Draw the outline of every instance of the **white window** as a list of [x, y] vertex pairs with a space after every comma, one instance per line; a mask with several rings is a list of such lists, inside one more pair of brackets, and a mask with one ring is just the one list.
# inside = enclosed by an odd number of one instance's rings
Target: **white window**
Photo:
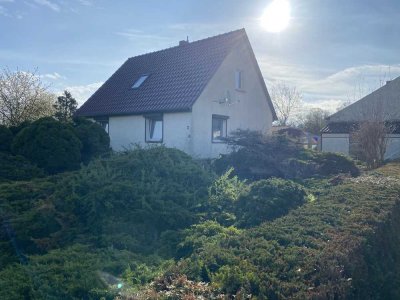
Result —
[[228, 116], [214, 115], [212, 117], [212, 142], [222, 142], [225, 140], [223, 139], [227, 137], [227, 122]]
[[99, 123], [106, 132], [109, 133], [109, 125], [108, 121], [99, 121]]
[[163, 119], [162, 115], [157, 115], [153, 116], [146, 116], [145, 126], [146, 126], [145, 134], [145, 138], [146, 142], [155, 143], [162, 143], [163, 139]]
[[132, 87], [132, 89], [136, 89], [140, 87], [143, 83], [149, 76], [150, 75], [141, 75], [135, 82]]
[[241, 90], [243, 88], [242, 85], [242, 71], [238, 70], [236, 70], [235, 73], [235, 87], [237, 90]]

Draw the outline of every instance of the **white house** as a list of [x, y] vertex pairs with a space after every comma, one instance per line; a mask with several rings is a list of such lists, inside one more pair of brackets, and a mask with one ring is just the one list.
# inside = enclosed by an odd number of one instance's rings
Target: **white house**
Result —
[[178, 46], [130, 58], [81, 106], [76, 115], [91, 118], [101, 123], [109, 134], [112, 148], [118, 151], [136, 144], [144, 145], [157, 143], [180, 149], [195, 157], [204, 158], [214, 157], [229, 150], [222, 139], [235, 129], [247, 129], [259, 131], [266, 134], [271, 132], [272, 123], [276, 116], [272, 103], [248, 38], [244, 29], [235, 31], [193, 42], [181, 41]]
[[321, 132], [321, 147], [322, 151], [326, 151], [342, 153], [346, 155], [354, 155], [353, 149], [356, 150], [356, 142], [353, 134], [357, 129], [359, 124], [364, 121], [373, 120], [383, 121], [391, 125], [392, 131], [387, 137], [388, 141], [387, 147], [385, 155], [385, 159], [394, 159], [400, 157], [400, 76], [392, 81], [388, 81], [385, 85], [363, 98], [339, 111], [332, 115], [328, 119], [328, 124]]

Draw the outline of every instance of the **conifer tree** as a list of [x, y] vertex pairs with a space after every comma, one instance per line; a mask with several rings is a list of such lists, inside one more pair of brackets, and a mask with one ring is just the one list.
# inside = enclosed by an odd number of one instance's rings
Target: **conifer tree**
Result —
[[58, 97], [56, 103], [54, 107], [56, 111], [54, 115], [58, 120], [62, 122], [66, 122], [71, 121], [73, 116], [77, 109], [77, 101], [72, 97], [71, 93], [66, 90], [65, 90], [63, 95]]

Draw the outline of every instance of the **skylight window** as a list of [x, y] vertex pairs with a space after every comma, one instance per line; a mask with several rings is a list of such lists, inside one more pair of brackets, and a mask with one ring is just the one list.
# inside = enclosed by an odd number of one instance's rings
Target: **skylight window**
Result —
[[138, 78], [140, 79], [137, 79], [135, 83], [133, 84], [132, 89], [136, 89], [140, 87], [143, 83], [149, 76], [150, 75], [142, 75]]

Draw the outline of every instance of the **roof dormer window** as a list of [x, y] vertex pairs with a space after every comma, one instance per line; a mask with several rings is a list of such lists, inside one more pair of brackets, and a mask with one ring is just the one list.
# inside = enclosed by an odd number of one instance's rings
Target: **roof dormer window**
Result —
[[146, 75], [141, 75], [135, 82], [132, 87], [132, 89], [136, 89], [140, 87], [143, 83], [149, 76], [148, 74]]

